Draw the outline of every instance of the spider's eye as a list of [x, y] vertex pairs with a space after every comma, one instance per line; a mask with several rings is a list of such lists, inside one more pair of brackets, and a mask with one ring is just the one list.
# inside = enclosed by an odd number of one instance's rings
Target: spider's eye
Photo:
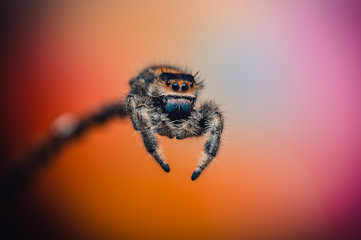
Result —
[[182, 91], [187, 91], [188, 89], [188, 85], [184, 84], [182, 86]]
[[166, 85], [169, 86], [170, 86], [170, 80], [167, 80]]
[[180, 87], [177, 83], [174, 83], [172, 86], [172, 88], [174, 91], [178, 91]]
[[192, 83], [191, 82], [190, 87], [193, 88], [194, 84]]

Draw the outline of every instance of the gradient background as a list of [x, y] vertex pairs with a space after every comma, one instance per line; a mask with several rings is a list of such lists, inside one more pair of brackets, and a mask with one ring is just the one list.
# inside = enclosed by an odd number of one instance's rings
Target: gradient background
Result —
[[68, 147], [49, 165], [39, 173], [29, 189], [8, 209], [6, 231], [14, 236], [30, 238], [145, 239], [207, 239], [306, 238], [315, 237], [343, 239], [360, 234], [361, 214], [361, 162], [361, 113], [360, 100], [361, 54], [360, 4], [354, 1], [32, 1], [14, 1], [6, 8], [3, 49], [4, 70], [0, 91], [2, 166], [8, 165], [10, 160], [46, 136], [53, 120], [62, 114], [69, 112], [81, 116], [112, 100], [123, 97], [129, 90], [128, 81], [147, 65], [158, 63], [170, 63], [199, 70], [207, 85], [201, 99], [215, 99], [225, 112], [226, 124], [221, 149], [216, 159], [197, 181], [193, 182], [189, 178], [197, 163], [204, 139], [200, 138], [179, 141], [159, 138], [172, 171], [167, 174], [147, 154], [139, 136], [133, 129], [129, 120], [115, 120], [104, 126], [93, 129], [81, 139]]

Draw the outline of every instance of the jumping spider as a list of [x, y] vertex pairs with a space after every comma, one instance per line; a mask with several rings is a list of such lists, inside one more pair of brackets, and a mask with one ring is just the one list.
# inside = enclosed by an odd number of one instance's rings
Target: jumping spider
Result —
[[165, 171], [169, 172], [170, 168], [161, 153], [156, 138], [156, 134], [172, 138], [183, 139], [189, 137], [205, 135], [206, 141], [202, 160], [191, 176], [192, 180], [196, 180], [217, 154], [224, 122], [223, 117], [217, 105], [210, 101], [203, 104], [198, 109], [194, 109], [198, 94], [203, 87], [203, 83], [195, 79], [197, 74], [192, 74], [172, 66], [154, 66], [146, 69], [130, 81], [131, 89], [125, 100], [115, 102], [102, 108], [98, 111], [79, 120], [72, 117], [62, 116], [55, 121], [52, 132], [48, 139], [24, 156], [25, 159], [14, 166], [0, 179], [0, 197], [7, 196], [7, 200], [17, 191], [26, 186], [30, 179], [40, 167], [50, 161], [51, 157], [60, 150], [69, 142], [84, 134], [91, 126], [102, 124], [113, 117], [130, 117], [135, 129], [140, 132], [146, 149]]
[[203, 87], [203, 83], [195, 80], [197, 74], [193, 75], [172, 66], [156, 66], [148, 68], [143, 71], [136, 77], [130, 81], [131, 90], [126, 99], [127, 109], [135, 129], [141, 133], [144, 144], [147, 150], [166, 172], [170, 172], [170, 167], [166, 162], [160, 151], [156, 138], [156, 133], [171, 138], [183, 139], [189, 137], [205, 135], [206, 139], [204, 154], [201, 162], [192, 174], [191, 179], [196, 180], [202, 172], [217, 154], [224, 122], [223, 117], [217, 105], [210, 101], [203, 104], [198, 109], [194, 109], [195, 102], [200, 91]]

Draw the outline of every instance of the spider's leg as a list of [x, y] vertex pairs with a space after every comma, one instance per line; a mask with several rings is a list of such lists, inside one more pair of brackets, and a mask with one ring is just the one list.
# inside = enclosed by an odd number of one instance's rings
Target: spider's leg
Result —
[[170, 168], [164, 159], [160, 151], [155, 134], [155, 132], [151, 120], [148, 110], [150, 110], [145, 106], [147, 105], [144, 101], [143, 97], [132, 95], [134, 96], [128, 96], [128, 103], [130, 115], [133, 124], [136, 130], [140, 131], [143, 139], [144, 144], [147, 150], [152, 156], [160, 165], [164, 171], [169, 172]]
[[86, 116], [78, 120], [70, 116], [60, 116], [55, 122], [50, 136], [43, 142], [33, 148], [13, 165], [8, 168], [0, 177], [0, 212], [4, 202], [10, 201], [19, 192], [29, 184], [40, 168], [48, 164], [54, 159], [53, 157], [68, 144], [82, 136], [90, 129], [95, 126], [104, 124], [109, 120], [116, 117], [124, 118], [128, 115], [125, 101], [121, 100], [112, 104], [107, 105], [97, 111]]
[[202, 172], [209, 164], [213, 160], [217, 153], [219, 148], [221, 136], [223, 129], [224, 122], [222, 114], [220, 113], [217, 105], [212, 102], [208, 102], [201, 106], [198, 112], [201, 116], [201, 120], [199, 123], [201, 129], [202, 127], [203, 132], [206, 136], [205, 150], [204, 155], [201, 162], [192, 174], [191, 178], [193, 181], [197, 179]]

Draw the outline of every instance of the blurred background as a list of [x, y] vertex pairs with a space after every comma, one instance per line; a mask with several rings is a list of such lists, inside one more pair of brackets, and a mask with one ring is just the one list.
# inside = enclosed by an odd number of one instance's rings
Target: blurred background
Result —
[[204, 139], [169, 140], [163, 137], [159, 140], [172, 171], [166, 174], [147, 153], [139, 137], [128, 120], [114, 120], [103, 126], [95, 128], [67, 147], [48, 165], [37, 173], [35, 180], [8, 206], [3, 218], [2, 233], [10, 238], [33, 239], [298, 239], [323, 238], [345, 239], [351, 236], [360, 236], [361, 203], [361, 125], [360, 91], [361, 63], [361, 3], [354, 1], [41, 1], [17, 1], [3, 2], [2, 27], [2, 72], [0, 92], [1, 124], [1, 165], [3, 169], [14, 163], [13, 159], [45, 138], [54, 119], [67, 112], [82, 116], [109, 102], [123, 98], [129, 90], [128, 80], [148, 65], [164, 63], [199, 70], [206, 85], [200, 100], [212, 99], [219, 103], [224, 111], [226, 122], [221, 149], [215, 160], [196, 182], [191, 182], [190, 177], [198, 162]]

